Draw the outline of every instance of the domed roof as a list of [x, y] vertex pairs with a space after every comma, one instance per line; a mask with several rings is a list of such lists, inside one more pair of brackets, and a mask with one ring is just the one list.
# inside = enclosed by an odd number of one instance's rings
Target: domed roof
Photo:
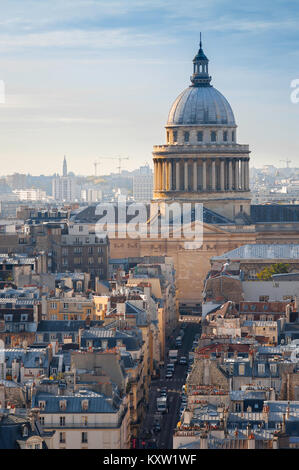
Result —
[[212, 86], [190, 86], [179, 95], [173, 104], [169, 113], [167, 125], [227, 125], [235, 126], [234, 114], [230, 105], [224, 96]]

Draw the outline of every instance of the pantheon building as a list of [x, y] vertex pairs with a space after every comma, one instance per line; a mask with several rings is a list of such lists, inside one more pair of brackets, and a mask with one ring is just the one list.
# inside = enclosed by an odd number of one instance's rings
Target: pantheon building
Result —
[[[134, 239], [125, 236], [110, 240], [110, 257], [112, 262], [124, 258], [134, 259], [145, 256], [168, 256], [174, 260], [176, 275], [177, 297], [181, 305], [196, 305], [201, 299], [202, 291], [207, 274], [211, 268], [210, 259], [246, 244], [297, 244], [299, 237], [299, 204], [280, 204], [252, 205], [249, 186], [249, 146], [237, 143], [237, 127], [234, 115], [230, 105], [224, 96], [212, 86], [208, 68], [209, 62], [200, 43], [200, 48], [193, 61], [193, 72], [190, 85], [177, 98], [171, 107], [166, 126], [166, 144], [154, 147], [153, 155], [154, 163], [154, 192], [152, 201], [147, 206], [149, 221], [162, 215], [166, 204], [174, 202], [203, 203], [203, 242], [201, 248], [193, 250], [185, 249], [184, 240], [174, 237], [153, 239], [147, 236]], [[72, 220], [80, 223], [95, 224], [99, 218], [93, 205], [76, 212]]]
[[166, 144], [154, 146], [153, 156], [154, 166], [154, 201], [194, 201], [203, 203], [206, 207], [233, 220], [240, 212], [250, 214], [249, 166], [249, 146], [237, 143], [237, 127], [231, 106], [224, 96], [212, 85], [208, 65], [209, 61], [204, 52], [200, 41], [200, 48], [193, 61], [193, 72], [190, 85], [175, 100], [170, 110], [166, 127]]

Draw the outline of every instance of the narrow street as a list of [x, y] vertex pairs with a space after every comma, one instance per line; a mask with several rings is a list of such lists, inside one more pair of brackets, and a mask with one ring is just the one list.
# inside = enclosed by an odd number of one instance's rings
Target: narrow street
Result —
[[[147, 448], [172, 449], [173, 432], [179, 420], [179, 412], [181, 404], [181, 397], [182, 387], [185, 383], [187, 373], [188, 365], [184, 365], [176, 364], [174, 373], [172, 379], [166, 379], [165, 376], [168, 359], [166, 359], [165, 366], [161, 371], [161, 379], [152, 381], [150, 389], [150, 399], [148, 411], [143, 423], [140, 433], [138, 444], [138, 448]], [[201, 332], [201, 325], [193, 324], [188, 324], [184, 330], [184, 335], [181, 349], [175, 346], [175, 336], [167, 343], [167, 354], [169, 349], [179, 349], [179, 356], [187, 356], [191, 350], [195, 334]], [[156, 400], [160, 395], [160, 391], [162, 387], [167, 387], [168, 408], [168, 412], [163, 414], [156, 411]], [[156, 419], [160, 421], [161, 430], [158, 432], [154, 432], [154, 424]]]

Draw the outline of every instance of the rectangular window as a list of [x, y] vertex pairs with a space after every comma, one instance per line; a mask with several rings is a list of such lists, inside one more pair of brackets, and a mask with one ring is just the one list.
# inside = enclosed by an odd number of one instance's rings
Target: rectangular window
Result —
[[202, 131], [198, 131], [197, 134], [197, 140], [198, 142], [202, 142], [203, 140], [203, 133]]
[[83, 426], [87, 426], [88, 424], [88, 417], [86, 416], [82, 416], [81, 418], [82, 424]]
[[82, 432], [81, 435], [81, 443], [88, 443], [88, 433], [86, 432]]
[[228, 133], [229, 132], [225, 131], [223, 133], [223, 141], [226, 142], [227, 142], [228, 138]]
[[65, 418], [66, 417], [62, 416], [60, 418], [60, 426], [65, 426]]
[[185, 142], [189, 142], [189, 132], [184, 132], [184, 140]]
[[261, 375], [265, 373], [265, 364], [258, 364], [258, 374]]
[[211, 131], [211, 142], [216, 142], [216, 131]]
[[65, 443], [66, 441], [66, 433], [64, 432], [60, 432], [59, 435], [59, 443]]
[[173, 134], [173, 140], [175, 144], [177, 141], [177, 131], [174, 131]]
[[277, 370], [277, 364], [270, 364], [270, 370], [272, 374], [276, 374]]

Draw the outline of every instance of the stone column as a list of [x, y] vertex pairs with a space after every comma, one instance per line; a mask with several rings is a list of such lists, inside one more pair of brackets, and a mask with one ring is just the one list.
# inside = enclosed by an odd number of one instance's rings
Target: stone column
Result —
[[196, 159], [193, 163], [193, 190], [196, 191], [197, 191], [198, 185], [198, 172], [197, 163]]
[[165, 191], [166, 189], [166, 164], [165, 160], [163, 160], [162, 165], [162, 191]]
[[185, 191], [188, 191], [188, 163], [186, 160], [184, 163], [184, 187]]
[[215, 191], [216, 189], [216, 162], [214, 158], [212, 161], [212, 190]]
[[235, 160], [235, 189], [238, 190], [239, 190], [239, 160], [237, 157]]
[[232, 161], [230, 158], [229, 163], [229, 188], [227, 189], [232, 190], [233, 181], [232, 166]]
[[241, 189], [244, 190], [245, 190], [245, 162], [242, 158], [241, 163]]
[[161, 172], [160, 171], [160, 163], [159, 159], [156, 163], [157, 172], [156, 189], [159, 190], [161, 189], [160, 176]]
[[225, 189], [225, 162], [223, 158], [220, 163], [220, 183], [221, 191], [224, 191]]
[[250, 188], [250, 183], [249, 166], [249, 157], [246, 161], [245, 165], [246, 171], [246, 189], [249, 190]]
[[180, 189], [180, 161], [176, 161], [176, 165], [175, 163], [176, 169], [176, 191], [179, 191]]
[[206, 163], [206, 159], [203, 159], [203, 169], [202, 173], [203, 187], [203, 191], [206, 191], [207, 189], [207, 178], [206, 171], [207, 173]]
[[168, 166], [168, 190], [171, 191], [172, 189], [172, 161], [169, 161]]

